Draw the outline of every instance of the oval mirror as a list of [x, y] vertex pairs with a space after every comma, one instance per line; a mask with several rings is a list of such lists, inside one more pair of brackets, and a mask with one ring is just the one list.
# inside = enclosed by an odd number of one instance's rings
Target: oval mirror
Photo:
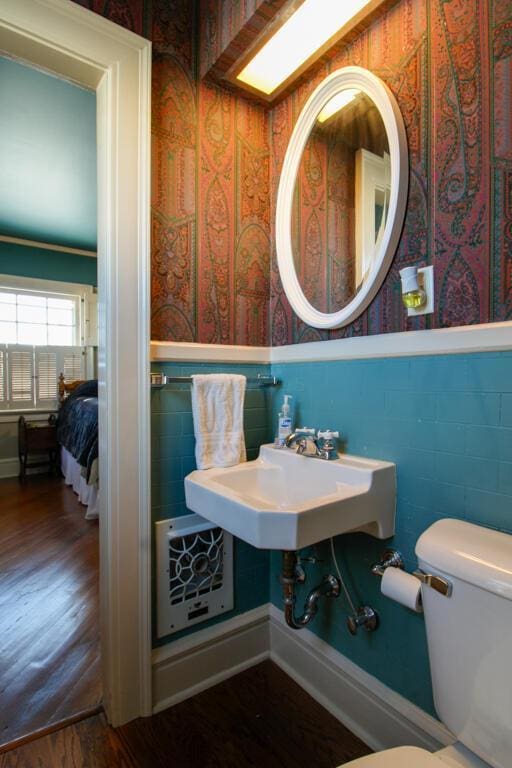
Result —
[[397, 247], [404, 219], [408, 185], [408, 161], [406, 135], [402, 117], [394, 96], [380, 79], [367, 70], [357, 67], [347, 67], [332, 73], [313, 92], [299, 116], [287, 148], [278, 190], [276, 214], [276, 242], [278, 265], [284, 289], [294, 311], [308, 325], [318, 328], [337, 328], [348, 324], [361, 314], [375, 297], [388, 271]]

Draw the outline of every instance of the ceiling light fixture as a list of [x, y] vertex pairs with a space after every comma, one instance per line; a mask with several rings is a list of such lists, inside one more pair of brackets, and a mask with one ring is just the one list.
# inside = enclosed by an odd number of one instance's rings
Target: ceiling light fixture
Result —
[[305, 0], [300, 6], [275, 33], [237, 76], [237, 79], [267, 95], [271, 94], [332, 37], [356, 14], [373, 0]]

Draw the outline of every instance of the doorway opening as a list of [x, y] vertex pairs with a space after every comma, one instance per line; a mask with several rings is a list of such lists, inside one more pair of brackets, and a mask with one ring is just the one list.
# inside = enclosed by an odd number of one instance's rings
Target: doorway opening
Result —
[[99, 500], [97, 362], [98, 355], [97, 270], [96, 93], [15, 59], [0, 56], [0, 97], [4, 108], [0, 126], [0, 540], [0, 684], [2, 707], [0, 714], [0, 747], [84, 712], [97, 711], [101, 703], [101, 676], [99, 622]]
[[104, 709], [111, 724], [118, 725], [151, 711], [150, 546], [149, 490], [149, 249], [150, 43], [85, 9], [61, 0], [21, 0], [0, 7], [0, 54], [23, 61], [96, 92], [97, 113], [98, 187], [98, 448], [101, 485], [99, 500], [100, 560], [99, 590], [100, 594], [101, 674]]

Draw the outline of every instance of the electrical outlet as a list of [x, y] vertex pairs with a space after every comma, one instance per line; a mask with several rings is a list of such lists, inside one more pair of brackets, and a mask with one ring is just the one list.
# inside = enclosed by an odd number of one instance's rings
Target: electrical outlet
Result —
[[427, 300], [423, 306], [416, 308], [408, 308], [407, 312], [409, 316], [415, 316], [433, 313], [434, 309], [434, 268], [433, 265], [418, 269], [418, 284], [426, 292]]

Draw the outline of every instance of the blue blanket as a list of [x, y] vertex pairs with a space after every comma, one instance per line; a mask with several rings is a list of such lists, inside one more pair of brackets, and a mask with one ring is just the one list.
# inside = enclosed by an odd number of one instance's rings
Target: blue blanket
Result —
[[[98, 456], [98, 396], [89, 396], [89, 392], [97, 391], [97, 384], [95, 391], [93, 385], [86, 388], [84, 384], [67, 397], [60, 409], [57, 424], [57, 437], [59, 441], [86, 471], [86, 478], [88, 482], [93, 462]], [[88, 386], [97, 382], [86, 382]]]

